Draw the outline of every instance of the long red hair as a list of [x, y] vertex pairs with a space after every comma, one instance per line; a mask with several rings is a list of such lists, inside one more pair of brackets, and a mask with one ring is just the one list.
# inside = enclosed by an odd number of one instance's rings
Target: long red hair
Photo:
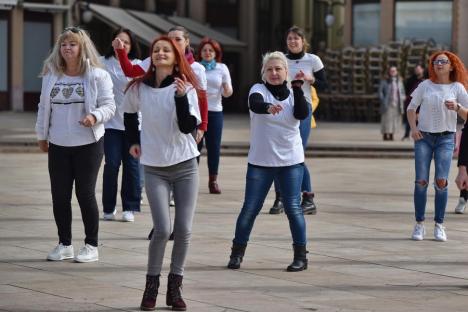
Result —
[[464, 85], [465, 89], [468, 89], [468, 76], [466, 68], [464, 64], [459, 57], [455, 54], [449, 51], [437, 51], [430, 56], [428, 67], [429, 77], [430, 81], [437, 82], [437, 76], [434, 67], [433, 62], [439, 55], [443, 54], [447, 55], [453, 70], [450, 73], [449, 79], [453, 82], [458, 82]]
[[161, 40], [169, 42], [171, 45], [175, 55], [175, 63], [173, 72], [173, 76], [180, 78], [184, 75], [189, 83], [198, 90], [199, 88], [199, 84], [197, 79], [190, 65], [185, 57], [184, 52], [180, 51], [176, 44], [172, 39], [165, 35], [155, 38], [150, 47], [149, 52], [151, 64], [147, 72], [143, 75], [132, 80], [128, 85], [125, 91], [126, 91], [131, 87], [136, 84], [137, 85], [144, 82], [154, 81], [155, 77], [156, 67], [153, 62], [153, 58], [152, 57], [154, 45]]

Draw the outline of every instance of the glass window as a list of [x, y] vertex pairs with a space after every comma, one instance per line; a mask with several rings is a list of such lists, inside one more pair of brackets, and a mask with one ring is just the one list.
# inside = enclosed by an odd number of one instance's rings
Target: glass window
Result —
[[24, 26], [24, 38], [28, 38], [24, 42], [24, 63], [23, 67], [24, 81], [24, 92], [40, 92], [41, 88], [41, 80], [38, 76], [41, 71], [44, 59], [48, 56], [51, 48], [51, 40], [52, 28], [50, 23], [33, 21], [25, 21]]
[[353, 5], [353, 45], [358, 46], [364, 46], [375, 45], [379, 43], [380, 31], [380, 3], [358, 3]]
[[413, 39], [433, 39], [439, 44], [447, 46], [451, 46], [452, 22], [452, 1], [399, 1], [396, 3], [395, 22], [395, 36], [396, 40]]
[[0, 91], [7, 91], [7, 81], [8, 69], [7, 65], [8, 47], [8, 29], [7, 31], [8, 25], [7, 20], [1, 19], [0, 20]]

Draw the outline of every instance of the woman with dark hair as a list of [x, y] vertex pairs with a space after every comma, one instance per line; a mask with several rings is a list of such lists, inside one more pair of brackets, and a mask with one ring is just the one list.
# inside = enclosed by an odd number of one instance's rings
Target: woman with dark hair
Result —
[[[124, 99], [125, 127], [130, 143], [130, 154], [141, 161], [144, 166], [146, 191], [151, 211], [154, 228], [154, 234], [149, 245], [146, 284], [141, 304], [141, 310], [155, 310], [159, 281], [165, 250], [171, 231], [171, 222], [169, 202], [170, 191], [173, 190], [175, 205], [174, 238], [166, 298], [166, 304], [176, 311], [186, 310], [186, 304], [182, 298], [181, 291], [185, 261], [190, 241], [192, 224], [197, 200], [199, 181], [197, 158], [199, 154], [196, 142], [192, 134], [201, 120], [197, 100], [196, 90], [198, 86], [198, 81], [185, 58], [172, 39], [166, 36], [162, 36], [153, 42], [150, 49], [151, 61], [149, 68], [145, 75], [132, 81], [128, 87]], [[138, 129], [138, 111], [142, 113], [141, 138]]]
[[[304, 81], [302, 88], [305, 97], [308, 104], [308, 109], [309, 113], [306, 119], [300, 121], [300, 135], [302, 140], [302, 144], [305, 152], [310, 134], [311, 127], [312, 109], [311, 86], [320, 91], [326, 90], [327, 85], [324, 67], [320, 58], [316, 54], [307, 53], [309, 46], [303, 30], [296, 26], [292, 26], [286, 33], [287, 54], [286, 55], [288, 61], [289, 71], [289, 80], [293, 80], [297, 76]], [[317, 208], [314, 202], [315, 195], [312, 188], [310, 174], [306, 164], [304, 161], [304, 174], [301, 187], [302, 197], [301, 207], [302, 207], [304, 214], [316, 214]], [[278, 191], [278, 184], [275, 179], [275, 186], [276, 196], [274, 205], [270, 210], [270, 214], [277, 214], [283, 212], [283, 206], [281, 200], [281, 195]]]
[[207, 83], [208, 117], [208, 123], [209, 125], [201, 144], [205, 143], [208, 152], [207, 159], [209, 174], [209, 192], [212, 194], [220, 194], [221, 192], [217, 182], [218, 171], [220, 155], [220, 151], [223, 123], [223, 114], [222, 97], [227, 97], [231, 96], [233, 92], [229, 70], [225, 64], [221, 63], [222, 57], [222, 50], [220, 44], [212, 38], [204, 38], [198, 47], [197, 53], [199, 62], [205, 67]]
[[[466, 121], [468, 110], [468, 97], [466, 89], [468, 82], [465, 66], [458, 56], [448, 51], [440, 51], [431, 55], [428, 66], [429, 78], [418, 85], [411, 95], [412, 99], [407, 110], [407, 114], [411, 129], [411, 135], [414, 140], [415, 160], [415, 172], [414, 201], [416, 222], [411, 239], [419, 241], [424, 239], [425, 231], [424, 225], [427, 196], [427, 192], [431, 161], [434, 160], [435, 173], [434, 178], [435, 197], [434, 238], [438, 241], [446, 241], [447, 238], [443, 224], [448, 195], [448, 179], [455, 143], [455, 138], [457, 114]], [[418, 117], [416, 117], [416, 109], [420, 108]]]
[[[114, 50], [111, 45], [109, 50], [101, 60], [112, 79], [113, 83], [114, 98], [116, 103], [116, 113], [113, 118], [105, 124], [104, 147], [105, 162], [103, 176], [103, 192], [102, 196], [103, 210], [103, 216], [104, 220], [114, 220], [116, 212], [116, 200], [118, 188], [118, 180], [120, 165], [122, 164], [123, 169], [121, 181], [122, 220], [128, 222], [134, 221], [134, 212], [140, 211], [141, 189], [139, 167], [138, 159], [133, 158], [129, 153], [129, 143], [125, 136], [124, 119], [122, 108], [124, 95], [124, 91], [130, 79], [125, 76], [121, 68]], [[140, 51], [139, 46], [130, 30], [121, 28], [112, 35], [113, 40], [117, 38], [123, 43], [125, 52], [133, 64], [139, 63]]]
[[398, 73], [398, 70], [396, 66], [390, 66], [388, 69], [386, 74], [380, 83], [378, 91], [380, 102], [381, 124], [381, 131], [384, 141], [394, 141], [394, 134], [401, 125], [401, 116], [403, 115], [404, 107], [404, 102], [406, 97], [403, 83], [401, 78]]

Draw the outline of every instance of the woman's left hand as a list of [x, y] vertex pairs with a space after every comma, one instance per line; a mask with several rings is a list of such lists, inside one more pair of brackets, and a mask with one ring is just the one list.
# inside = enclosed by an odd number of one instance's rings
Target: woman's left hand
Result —
[[96, 121], [96, 117], [93, 114], [89, 114], [80, 121], [79, 122], [82, 126], [87, 127], [91, 127], [95, 125]]
[[458, 103], [456, 101], [452, 100], [446, 100], [444, 103], [448, 110], [458, 111]]
[[176, 95], [180, 97], [185, 95], [190, 85], [187, 80], [185, 75], [183, 73], [182, 75], [182, 79], [177, 77], [175, 79], [176, 91]]
[[196, 137], [195, 139], [197, 144], [200, 143], [200, 142], [203, 138], [205, 132], [203, 130], [197, 129], [196, 133]]

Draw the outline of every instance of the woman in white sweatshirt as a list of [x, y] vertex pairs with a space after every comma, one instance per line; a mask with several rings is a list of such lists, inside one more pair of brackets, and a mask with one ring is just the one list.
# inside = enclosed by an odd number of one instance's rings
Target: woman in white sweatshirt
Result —
[[90, 262], [98, 260], [98, 237], [99, 215], [95, 192], [96, 181], [103, 155], [103, 147], [104, 123], [114, 116], [115, 106], [111, 79], [108, 73], [103, 69], [94, 45], [85, 31], [76, 27], [68, 27], [60, 35], [51, 53], [45, 61], [42, 76], [42, 86], [36, 126], [36, 132], [40, 149], [48, 154], [48, 164], [51, 186], [54, 216], [58, 230], [59, 241], [57, 246], [48, 254], [47, 259], [54, 261], [74, 258], [71, 230], [72, 217], [71, 200], [74, 183], [85, 229], [85, 245], [75, 257], [76, 262]]

